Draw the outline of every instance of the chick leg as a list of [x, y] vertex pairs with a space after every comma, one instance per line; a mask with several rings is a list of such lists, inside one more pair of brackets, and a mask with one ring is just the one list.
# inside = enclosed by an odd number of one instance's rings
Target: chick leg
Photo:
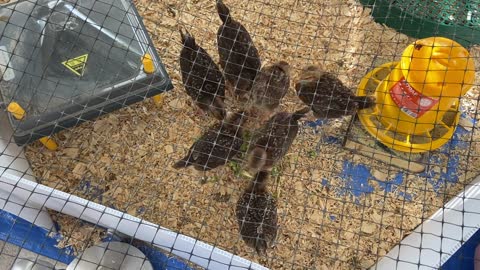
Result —
[[327, 129], [326, 131], [326, 125], [329, 123], [324, 123], [324, 124], [317, 126], [317, 131], [319, 135], [319, 140], [316, 146], [316, 153], [319, 154], [320, 154], [320, 150], [322, 145], [326, 144], [326, 138], [327, 138], [329, 133]]
[[200, 178], [199, 176], [199, 183], [202, 184], [202, 185], [207, 183], [208, 181], [208, 177], [206, 173], [206, 171], [204, 171], [201, 174]]

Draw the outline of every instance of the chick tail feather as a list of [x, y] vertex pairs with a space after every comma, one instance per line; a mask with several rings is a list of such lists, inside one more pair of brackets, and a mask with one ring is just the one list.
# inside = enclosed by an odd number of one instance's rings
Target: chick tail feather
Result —
[[218, 13], [220, 18], [224, 24], [229, 23], [231, 20], [230, 11], [228, 7], [224, 4], [222, 0], [217, 0], [216, 4], [217, 10]]
[[262, 244], [257, 242], [255, 248], [256, 251], [259, 256], [264, 257], [267, 255], [266, 250], [265, 244]]
[[179, 27], [179, 31], [181, 36], [181, 40], [184, 46], [187, 47], [192, 48], [190, 49], [195, 49], [196, 45], [195, 39], [194, 38], [187, 30], [180, 28]]
[[188, 156], [179, 161], [175, 163], [172, 167], [175, 169], [180, 169], [188, 167], [192, 165], [189, 161], [188, 163]]

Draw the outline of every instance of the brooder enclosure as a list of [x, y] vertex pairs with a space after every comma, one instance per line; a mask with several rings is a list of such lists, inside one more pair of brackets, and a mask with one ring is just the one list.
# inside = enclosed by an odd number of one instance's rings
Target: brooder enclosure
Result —
[[[185, 43], [179, 30], [190, 35], [206, 52], [221, 73], [225, 70], [218, 52], [217, 30], [223, 23], [214, 0], [136, 0], [135, 4], [174, 88], [162, 94], [163, 100], [146, 99], [51, 135], [58, 145], [57, 151], [50, 151], [38, 140], [25, 146], [25, 154], [39, 183], [107, 206], [192, 237], [272, 269], [368, 269], [452, 198], [465, 189], [480, 172], [479, 87], [480, 47], [462, 41], [477, 72], [472, 70], [474, 79], [456, 104], [462, 114], [459, 119], [455, 113], [443, 120], [455, 128], [452, 137], [445, 140], [440, 147], [426, 152], [403, 154], [379, 145], [375, 137], [365, 131], [354, 115], [361, 102], [357, 100], [349, 115], [329, 119], [310, 112], [298, 117], [298, 132], [291, 128], [296, 124], [290, 119], [280, 125], [288, 126], [288, 132], [275, 134], [277, 138], [292, 136], [291, 147], [286, 139], [277, 145], [285, 152], [269, 155], [267, 142], [264, 150], [257, 133], [273, 114], [282, 112], [295, 113], [308, 105], [298, 97], [297, 84], [300, 78], [307, 80], [317, 77], [304, 76], [306, 67], [314, 65], [336, 78], [352, 92], [343, 102], [350, 103], [362, 80], [368, 73], [384, 64], [401, 61], [405, 49], [419, 38], [404, 35], [400, 25], [397, 30], [378, 23], [372, 16], [372, 7], [355, 0], [291, 0], [253, 1], [223, 0], [230, 11], [228, 18], [241, 23], [249, 33], [264, 67], [284, 61], [288, 66], [281, 64], [279, 69], [289, 76], [286, 93], [275, 96], [280, 100], [278, 108], [250, 111], [251, 103], [237, 98], [227, 76], [226, 82], [215, 84], [219, 89], [225, 85], [224, 104], [228, 118], [242, 110], [244, 120], [230, 123], [237, 130], [228, 130], [243, 143], [232, 143], [226, 148], [239, 154], [208, 171], [197, 170], [195, 166], [174, 168], [175, 164], [186, 156], [192, 161], [196, 154], [189, 152], [191, 145], [220, 121], [214, 115], [202, 111], [197, 100], [187, 93], [179, 58]], [[263, 252], [243, 240], [239, 230], [237, 201], [244, 200], [245, 190], [258, 192], [249, 200], [264, 200], [255, 205], [269, 205], [275, 200], [277, 208], [257, 213], [261, 223], [275, 210], [278, 231]], [[90, 245], [101, 241], [103, 228], [51, 212], [56, 217], [62, 237], [60, 247], [72, 247], [76, 255]], [[258, 159], [276, 160], [270, 167], [263, 165], [254, 167], [269, 168], [269, 177], [260, 189], [250, 187], [257, 171], [250, 169], [253, 150], [261, 147]], [[142, 67], [114, 63], [102, 72], [96, 73], [100, 88], [110, 78], [107, 71], [113, 68], [119, 77], [127, 77]], [[355, 151], [344, 146], [347, 137], [372, 149], [395, 154], [370, 156], [365, 148]], [[209, 145], [201, 150], [207, 158], [218, 155]], [[336, 98], [332, 93], [322, 108], [329, 107]], [[253, 230], [256, 241], [267, 228]], [[378, 85], [386, 76], [388, 71], [384, 74], [376, 73]], [[419, 165], [419, 170], [408, 169], [410, 164]], [[375, 88], [362, 89], [372, 96]], [[47, 106], [58, 106], [51, 100], [46, 100]], [[249, 66], [246, 60], [239, 67]], [[222, 125], [229, 129], [228, 120]], [[477, 11], [469, 16], [478, 17]]]

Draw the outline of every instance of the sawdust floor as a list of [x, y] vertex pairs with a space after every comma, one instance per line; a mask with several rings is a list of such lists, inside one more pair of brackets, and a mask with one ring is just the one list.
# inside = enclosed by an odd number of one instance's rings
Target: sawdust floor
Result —
[[[107, 205], [196, 238], [275, 269], [363, 269], [370, 266], [449, 199], [460, 191], [478, 172], [478, 168], [472, 168], [471, 164], [479, 164], [480, 152], [479, 133], [467, 132], [459, 139], [474, 143], [456, 153], [436, 153], [436, 165], [430, 166], [429, 173], [420, 175], [404, 173], [398, 182], [399, 169], [353, 154], [336, 143], [322, 145], [319, 154], [314, 152], [319, 136], [312, 127], [304, 127], [290, 151], [276, 170], [269, 187], [277, 195], [281, 229], [275, 248], [269, 252], [268, 258], [260, 258], [240, 240], [234, 215], [235, 203], [247, 183], [245, 179], [235, 176], [236, 166], [227, 166], [208, 173], [206, 183], [201, 183], [202, 174], [189, 169], [180, 171], [170, 169], [173, 162], [183, 156], [192, 143], [212, 121], [195, 116], [192, 105], [182, 88], [178, 62], [180, 46], [177, 26], [180, 21], [197, 38], [197, 42], [217, 59], [215, 34], [220, 22], [215, 12], [214, 1], [200, 0], [155, 1], [137, 0], [137, 6], [176, 88], [166, 95], [164, 106], [156, 106], [150, 99], [56, 135], [61, 146], [58, 152], [49, 152], [37, 143], [27, 147], [27, 155], [41, 183]], [[291, 0], [253, 1], [226, 0], [236, 18], [242, 22], [252, 34], [265, 63], [284, 59], [292, 64], [295, 78], [300, 68], [307, 64], [318, 63], [328, 70], [337, 74], [348, 85], [354, 88], [367, 71], [382, 62], [398, 60], [402, 50], [413, 40], [377, 24], [369, 17], [369, 10], [364, 10], [355, 0], [335, 1], [297, 1]], [[361, 183], [352, 182], [353, 175], [342, 175], [345, 160], [358, 164], [366, 164], [373, 176], [365, 180], [370, 190]], [[435, 182], [436, 176], [452, 171], [447, 166], [451, 154], [459, 154], [460, 158], [456, 172], [458, 179], [445, 183]], [[467, 113], [478, 119], [478, 87], [474, 87], [465, 100]], [[345, 119], [331, 124], [326, 131], [340, 138], [349, 121]], [[281, 108], [290, 111], [301, 106], [292, 88]], [[480, 51], [476, 48], [471, 50], [478, 67]], [[71, 226], [71, 231], [63, 231], [67, 238], [76, 228]]]

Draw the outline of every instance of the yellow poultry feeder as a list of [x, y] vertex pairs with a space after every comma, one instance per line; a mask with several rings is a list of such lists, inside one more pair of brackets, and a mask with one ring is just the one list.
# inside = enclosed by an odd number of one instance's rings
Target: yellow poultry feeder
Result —
[[473, 85], [475, 77], [474, 62], [467, 50], [455, 41], [441, 37], [431, 37], [424, 39], [418, 40], [406, 48], [399, 62], [390, 62], [374, 69], [363, 78], [358, 88], [357, 95], [375, 95], [377, 99], [377, 106], [372, 109], [363, 110], [359, 115], [360, 121], [369, 134], [386, 146], [397, 151], [413, 153], [420, 153], [438, 149], [451, 139], [459, 121], [459, 100]]

